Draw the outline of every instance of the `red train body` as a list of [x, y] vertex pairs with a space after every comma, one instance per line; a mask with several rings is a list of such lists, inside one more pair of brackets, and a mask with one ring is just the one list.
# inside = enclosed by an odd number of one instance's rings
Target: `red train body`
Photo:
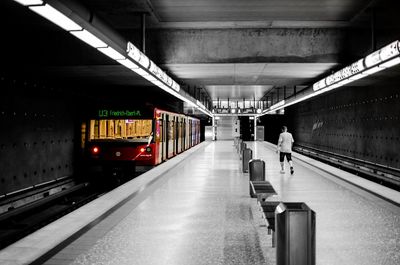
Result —
[[[98, 119], [93, 119], [88, 121], [86, 126], [85, 133], [84, 147], [87, 160], [91, 165], [106, 166], [122, 166], [126, 167], [139, 166], [155, 166], [172, 157], [200, 143], [200, 122], [198, 119], [181, 114], [165, 111], [155, 108], [151, 114], [141, 115], [140, 111], [103, 111]], [[131, 116], [125, 114], [135, 114]]]

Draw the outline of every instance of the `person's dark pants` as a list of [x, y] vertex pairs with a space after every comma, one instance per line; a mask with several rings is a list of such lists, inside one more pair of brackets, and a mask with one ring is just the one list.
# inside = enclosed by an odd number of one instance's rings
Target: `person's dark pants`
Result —
[[285, 156], [288, 162], [291, 161], [292, 161], [291, 153], [280, 152], [280, 162], [284, 162], [284, 160]]

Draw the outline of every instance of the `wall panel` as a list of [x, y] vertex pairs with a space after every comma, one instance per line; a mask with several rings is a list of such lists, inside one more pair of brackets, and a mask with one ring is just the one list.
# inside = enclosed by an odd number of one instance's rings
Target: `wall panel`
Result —
[[307, 101], [291, 107], [286, 110], [286, 114], [291, 120], [296, 144], [307, 146], [355, 158], [396, 168], [400, 168], [400, 158], [398, 150], [400, 149], [400, 125], [399, 121], [400, 111], [400, 101], [398, 87], [393, 86], [365, 87], [346, 87], [322, 97]]
[[61, 177], [73, 175], [74, 132], [73, 115], [71, 110], [73, 105], [66, 97], [62, 97], [50, 89], [45, 89], [23, 82], [3, 78], [0, 82], [1, 97], [0, 102], [0, 122], [1, 126], [0, 135], [0, 194], [4, 194], [22, 189]]

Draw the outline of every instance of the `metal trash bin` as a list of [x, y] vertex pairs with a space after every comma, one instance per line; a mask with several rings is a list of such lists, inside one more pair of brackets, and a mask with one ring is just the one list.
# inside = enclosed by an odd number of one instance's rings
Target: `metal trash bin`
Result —
[[[263, 160], [259, 159], [251, 159], [249, 162], [249, 181], [264, 181], [265, 179], [265, 163]], [[251, 197], [254, 197], [253, 191], [250, 182], [249, 184], [249, 193]]]
[[305, 203], [299, 202], [290, 202], [292, 203], [285, 202], [278, 205], [275, 211], [276, 255], [277, 265], [315, 265], [315, 212], [310, 209]]
[[249, 162], [252, 158], [252, 150], [249, 148], [247, 148], [242, 151], [242, 172], [246, 173], [249, 172]]
[[259, 159], [251, 159], [249, 162], [249, 175], [250, 181], [264, 181], [265, 179], [265, 163], [263, 160]]

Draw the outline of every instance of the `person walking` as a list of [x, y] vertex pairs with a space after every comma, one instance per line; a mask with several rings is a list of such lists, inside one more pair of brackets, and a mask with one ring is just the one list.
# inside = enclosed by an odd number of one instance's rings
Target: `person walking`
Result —
[[293, 137], [291, 133], [287, 132], [287, 127], [283, 126], [281, 130], [282, 130], [282, 132], [279, 136], [276, 153], [280, 152], [279, 153], [279, 158], [281, 166], [281, 173], [285, 173], [284, 168], [284, 160], [286, 156], [286, 158], [290, 166], [290, 173], [293, 174], [294, 172], [291, 154], [292, 152], [292, 146], [294, 142], [294, 141]]

